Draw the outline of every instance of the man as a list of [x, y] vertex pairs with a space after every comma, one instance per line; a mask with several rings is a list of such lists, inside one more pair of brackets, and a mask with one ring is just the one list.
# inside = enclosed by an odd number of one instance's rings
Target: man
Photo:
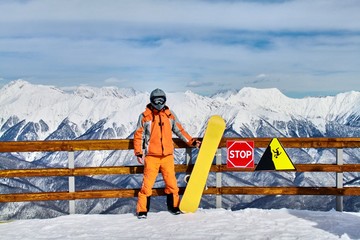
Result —
[[137, 209], [136, 209], [138, 218], [146, 218], [150, 205], [150, 197], [152, 193], [152, 188], [156, 180], [159, 170], [161, 171], [165, 184], [165, 191], [167, 199], [167, 205], [169, 212], [176, 214], [180, 214], [179, 205], [180, 199], [178, 194], [179, 190], [175, 174], [174, 163], [174, 147], [172, 139], [172, 133], [174, 133], [182, 140], [190, 146], [200, 147], [201, 142], [191, 137], [184, 129], [173, 112], [165, 105], [166, 101], [166, 95], [164, 91], [160, 89], [154, 89], [150, 95], [150, 103], [146, 106], [146, 110], [140, 115], [134, 135], [134, 152], [139, 163], [144, 165], [144, 173], [142, 186], [138, 196]]

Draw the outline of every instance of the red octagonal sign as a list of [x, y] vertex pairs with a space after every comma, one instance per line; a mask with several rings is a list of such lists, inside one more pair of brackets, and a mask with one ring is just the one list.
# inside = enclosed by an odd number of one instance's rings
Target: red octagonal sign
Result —
[[254, 168], [254, 142], [252, 141], [227, 141], [227, 167], [230, 168]]

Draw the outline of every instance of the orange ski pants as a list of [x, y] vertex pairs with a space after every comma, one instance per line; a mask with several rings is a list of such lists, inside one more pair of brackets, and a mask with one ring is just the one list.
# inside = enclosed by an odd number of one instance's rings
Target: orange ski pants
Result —
[[179, 190], [177, 184], [177, 180], [175, 174], [174, 159], [174, 155], [169, 155], [165, 156], [145, 156], [144, 170], [143, 181], [141, 189], [139, 193], [138, 192], [137, 212], [148, 212], [147, 205], [147, 197], [150, 197], [152, 194], [152, 189], [160, 169], [165, 183], [165, 194], [173, 194], [173, 199], [174, 207], [178, 207], [180, 199], [178, 194]]

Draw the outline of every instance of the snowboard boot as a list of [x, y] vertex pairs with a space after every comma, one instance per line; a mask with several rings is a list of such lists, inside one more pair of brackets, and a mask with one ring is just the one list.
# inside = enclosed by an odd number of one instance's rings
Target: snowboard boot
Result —
[[137, 215], [138, 219], [146, 219], [147, 217], [147, 212], [139, 212]]
[[173, 194], [168, 194], [166, 195], [167, 197], [167, 205], [168, 211], [174, 215], [177, 215], [181, 213], [180, 209], [178, 207], [174, 207]]

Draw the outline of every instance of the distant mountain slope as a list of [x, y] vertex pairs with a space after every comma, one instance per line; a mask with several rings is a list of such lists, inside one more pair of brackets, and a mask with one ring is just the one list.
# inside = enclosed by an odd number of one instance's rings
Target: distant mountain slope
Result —
[[[127, 138], [134, 129], [138, 116], [144, 109], [149, 97], [149, 93], [144, 93], [131, 89], [125, 89], [113, 87], [98, 88], [81, 86], [70, 92], [61, 90], [52, 86], [34, 85], [22, 80], [17, 80], [0, 89], [0, 136], [2, 140], [37, 140], [61, 138], [70, 139], [78, 137], [86, 133], [95, 124], [102, 124], [102, 130], [108, 133], [104, 135], [99, 134], [96, 138]], [[239, 91], [233, 91], [223, 92], [210, 97], [201, 96], [189, 91], [182, 93], [168, 93], [168, 105], [173, 109], [192, 135], [201, 135], [205, 121], [212, 114], [221, 114], [236, 133], [249, 132], [254, 136], [264, 136], [262, 131], [258, 129], [263, 124], [277, 125], [276, 129], [284, 136], [306, 136], [306, 130], [296, 129], [296, 124], [285, 124], [282, 128], [280, 123], [302, 122], [310, 124], [310, 128], [316, 128], [315, 135], [321, 135], [338, 136], [333, 130], [334, 126], [328, 126], [335, 122], [347, 127], [346, 135], [355, 136], [359, 133], [357, 129], [360, 124], [360, 92], [349, 92], [327, 97], [295, 99], [287, 97], [276, 89], [264, 89], [244, 88]], [[65, 127], [70, 135], [57, 134], [56, 131], [64, 131]], [[344, 130], [340, 135], [344, 135]]]
[[[210, 115], [219, 114], [225, 119], [227, 126], [224, 137], [360, 137], [360, 92], [353, 91], [325, 97], [312, 97], [297, 99], [287, 97], [276, 88], [266, 89], [244, 88], [238, 91], [234, 90], [218, 93], [210, 97], [198, 95], [190, 91], [171, 93], [167, 93], [167, 104], [177, 115], [187, 131], [194, 137], [203, 137], [206, 121]], [[120, 139], [131, 138], [139, 116], [149, 101], [149, 93], [124, 88], [108, 87], [100, 88], [81, 86], [71, 91], [65, 91], [52, 86], [34, 85], [21, 79], [10, 83], [0, 89], [0, 141], [7, 141], [91, 139]], [[275, 173], [271, 174], [224, 174], [223, 181], [229, 185], [243, 183], [254, 185], [262, 184], [267, 185], [290, 184], [304, 186], [319, 184], [334, 185], [334, 174], [294, 173]], [[67, 153], [57, 152], [53, 153], [0, 153], [1, 162], [0, 169], [6, 169], [23, 167], [67, 167]], [[328, 209], [334, 199], [326, 197], [323, 204], [313, 202], [313, 198], [301, 196], [295, 197], [291, 200], [287, 197], [273, 197], [243, 196], [234, 203], [234, 199], [223, 200], [228, 207], [239, 208], [250, 206], [271, 208], [282, 206], [298, 208], [300, 202], [306, 203], [303, 207], [309, 206], [313, 209]], [[135, 165], [136, 161], [131, 150], [119, 151], [75, 152], [76, 166], [94, 166]], [[25, 192], [32, 188], [41, 191], [58, 191], [66, 189], [66, 178], [59, 178], [56, 184], [48, 184], [50, 180], [39, 178], [28, 179], [0, 179], [0, 192]], [[91, 188], [95, 184], [105, 187], [140, 187], [142, 176], [97, 176], [90, 178], [77, 178], [77, 189], [86, 186]], [[287, 149], [294, 163], [335, 163], [335, 149]], [[85, 212], [108, 212], [125, 211], [118, 208], [124, 203], [134, 204], [134, 200], [99, 200], [83, 201], [81, 205]], [[0, 214], [10, 210], [14, 212], [9, 218], [15, 217], [19, 210], [30, 211], [29, 203], [15, 204], [0, 204]], [[360, 163], [360, 149], [345, 149], [344, 153], [345, 163]], [[44, 206], [53, 210], [51, 216], [65, 212], [67, 204], [61, 204], [56, 209], [52, 203], [42, 203], [37, 208]], [[360, 177], [358, 173], [347, 173], [344, 178], [346, 185], [358, 185]], [[354, 198], [349, 198], [345, 206], [349, 211], [359, 209]], [[176, 163], [184, 163], [183, 150], [176, 150]], [[255, 161], [259, 161], [263, 150], [257, 149]], [[204, 207], [211, 206], [211, 201], [204, 201]], [[157, 186], [162, 186], [163, 182], [159, 181]], [[227, 158], [223, 153], [223, 163]], [[154, 206], [163, 206], [154, 202]], [[31, 217], [37, 214], [31, 213]]]

